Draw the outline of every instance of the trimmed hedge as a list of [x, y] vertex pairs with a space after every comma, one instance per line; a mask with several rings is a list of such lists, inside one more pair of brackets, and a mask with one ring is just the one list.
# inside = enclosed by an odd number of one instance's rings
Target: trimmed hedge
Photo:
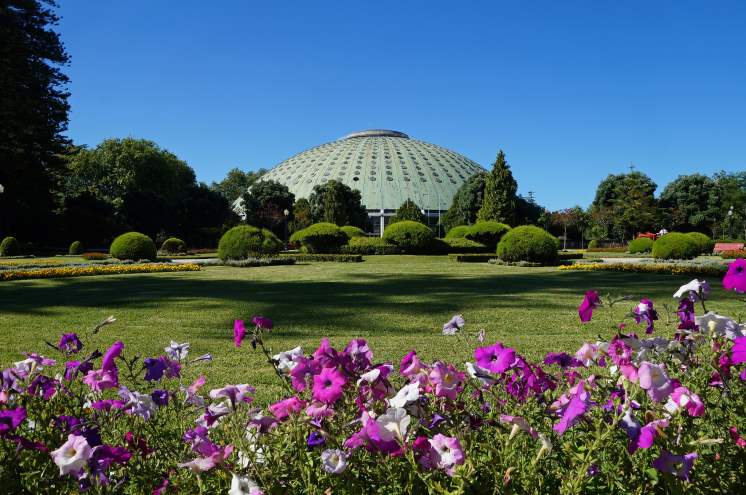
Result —
[[172, 237], [167, 239], [163, 242], [161, 247], [161, 251], [168, 254], [177, 254], [186, 252], [186, 243], [182, 240], [178, 238]]
[[580, 260], [584, 258], [583, 253], [559, 252], [561, 253], [558, 253], [558, 258], [560, 261], [571, 260]]
[[645, 237], [640, 237], [630, 242], [627, 249], [629, 253], [634, 254], [643, 253], [647, 253], [652, 251], [653, 246], [654, 242], [652, 239]]
[[88, 252], [86, 253], [82, 253], [80, 257], [87, 261], [104, 260], [110, 257], [106, 253], [96, 252]]
[[597, 252], [604, 253], [602, 252], [619, 253], [626, 253], [628, 248], [626, 247], [596, 247], [590, 248], [590, 247], [585, 251], [590, 252]]
[[663, 259], [690, 259], [695, 257], [700, 254], [700, 246], [692, 237], [687, 234], [673, 232], [664, 235], [656, 240], [653, 245], [652, 252], [654, 258]]
[[112, 257], [122, 260], [131, 260], [135, 261], [142, 260], [147, 260], [154, 261], [157, 256], [156, 246], [151, 238], [139, 232], [129, 232], [119, 236], [112, 242], [109, 252]]
[[501, 239], [506, 233], [510, 231], [510, 226], [496, 221], [482, 221], [471, 225], [465, 235], [467, 239], [482, 243], [491, 249], [494, 250]]
[[493, 249], [481, 243], [464, 238], [445, 238], [441, 239], [437, 239], [436, 242], [441, 251], [449, 254], [454, 253], [466, 254], [487, 253], [494, 257]]
[[448, 256], [449, 260], [457, 262], [489, 262], [490, 260], [495, 258], [495, 254], [449, 254]]
[[357, 227], [348, 225], [339, 228], [349, 239], [360, 237], [366, 237], [365, 232], [361, 229]]
[[445, 237], [446, 239], [459, 238], [464, 238], [469, 230], [469, 225], [460, 225], [454, 227], [449, 230]]
[[683, 274], [698, 275], [721, 276], [725, 274], [728, 268], [726, 264], [718, 263], [701, 263], [688, 261], [678, 261], [676, 262], [640, 263], [584, 263], [560, 266], [558, 270], [567, 271], [605, 271], [622, 272], [666, 274], [679, 275]]
[[342, 247], [342, 253], [348, 254], [373, 255], [386, 255], [399, 254], [403, 251], [397, 246], [386, 242], [384, 239], [376, 237], [355, 237], [350, 239], [349, 244]]
[[387, 242], [399, 246], [404, 252], [411, 253], [419, 253], [426, 252], [433, 247], [435, 238], [434, 234], [430, 228], [423, 224], [418, 222], [408, 220], [404, 220], [390, 225], [384, 230], [383, 239]]
[[698, 254], [703, 255], [707, 255], [712, 254], [715, 242], [711, 238], [706, 235], [699, 232], [690, 232], [685, 235], [690, 237], [697, 245], [699, 250]]
[[294, 259], [297, 262], [362, 262], [363, 258], [362, 255], [356, 254], [304, 254], [283, 254], [282, 257], [286, 257]]
[[68, 252], [69, 255], [79, 255], [84, 253], [84, 247], [81, 241], [73, 241], [69, 247]]
[[193, 271], [200, 271], [200, 266], [193, 264], [149, 263], [143, 264], [128, 264], [94, 265], [70, 267], [61, 267], [25, 270], [14, 270], [0, 271], [0, 281], [72, 277], [118, 274], [126, 274]]
[[308, 253], [330, 253], [328, 254], [338, 253], [343, 245], [347, 243], [348, 239], [347, 235], [336, 225], [332, 223], [322, 222], [311, 225], [304, 229], [293, 234], [291, 239], [300, 243], [304, 250]]
[[223, 261], [231, 259], [237, 260], [244, 259], [251, 257], [276, 254], [282, 249], [282, 242], [267, 229], [261, 229], [248, 225], [241, 225], [232, 228], [225, 233], [220, 239], [218, 247], [218, 257]]
[[511, 262], [524, 261], [549, 264], [558, 262], [558, 254], [557, 250], [558, 242], [557, 238], [553, 236], [543, 229], [530, 225], [524, 225], [512, 229], [503, 236], [497, 247], [497, 256], [504, 261]]
[[589, 250], [594, 249], [598, 247], [599, 241], [595, 239], [594, 239], [589, 242], [587, 247], [588, 249]]
[[0, 244], [0, 256], [6, 257], [7, 256], [18, 256], [20, 253], [20, 247], [18, 242], [16, 238], [8, 236], [4, 238]]
[[723, 251], [718, 254], [724, 259], [729, 259], [746, 258], [746, 250], [730, 250], [726, 251]]

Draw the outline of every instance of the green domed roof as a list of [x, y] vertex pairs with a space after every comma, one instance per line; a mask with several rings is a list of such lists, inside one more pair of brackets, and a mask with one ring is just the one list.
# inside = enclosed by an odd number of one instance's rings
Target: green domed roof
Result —
[[402, 132], [387, 130], [367, 130], [350, 134], [338, 140], [318, 146], [302, 152], [284, 161], [263, 176], [262, 180], [272, 180], [285, 184], [297, 198], [309, 197], [314, 186], [334, 179], [362, 192], [362, 204], [368, 209], [396, 209], [408, 198], [413, 200], [422, 208], [430, 210], [444, 210], [448, 209], [457, 190], [472, 174], [484, 170], [478, 164], [459, 154], [439, 146], [410, 138]]

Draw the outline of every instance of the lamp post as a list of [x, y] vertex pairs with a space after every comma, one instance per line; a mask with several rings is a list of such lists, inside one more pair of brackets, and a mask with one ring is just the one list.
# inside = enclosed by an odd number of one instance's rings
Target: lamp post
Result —
[[284, 217], [284, 248], [287, 249], [288, 247], [288, 219], [289, 213], [290, 213], [288, 209], [284, 209], [283, 213]]
[[732, 232], [732, 228], [733, 220], [734, 208], [732, 204], [729, 209], [727, 214], [728, 218], [729, 230], [729, 239], [733, 239]]

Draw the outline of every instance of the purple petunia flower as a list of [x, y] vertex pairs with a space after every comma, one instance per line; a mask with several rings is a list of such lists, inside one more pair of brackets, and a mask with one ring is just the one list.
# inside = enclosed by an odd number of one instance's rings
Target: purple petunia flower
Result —
[[113, 388], [118, 386], [118, 376], [116, 368], [109, 370], [92, 370], [87, 373], [83, 379], [83, 382], [89, 386], [94, 392], [100, 392], [109, 388]]
[[83, 345], [77, 334], [73, 333], [66, 333], [61, 336], [58, 344], [58, 348], [63, 352], [70, 354], [78, 353], [83, 347]]
[[587, 291], [583, 300], [581, 304], [578, 308], [578, 312], [581, 322], [589, 322], [592, 318], [592, 314], [594, 309], [599, 306], [601, 302], [598, 293], [594, 290]]
[[169, 400], [169, 394], [167, 390], [157, 389], [150, 394], [153, 401], [157, 406], [161, 407], [167, 405]]
[[454, 316], [447, 322], [443, 326], [442, 331], [443, 335], [454, 335], [465, 325], [465, 321], [462, 315], [459, 314]]
[[584, 365], [580, 361], [566, 353], [562, 352], [558, 353], [552, 352], [548, 352], [545, 356], [543, 363], [546, 365], [557, 364], [562, 368], [573, 367], [580, 367]]
[[729, 264], [727, 272], [723, 279], [723, 285], [726, 290], [734, 290], [739, 293], [743, 293], [746, 292], [746, 260], [739, 258]]
[[667, 399], [673, 390], [673, 385], [667, 374], [663, 365], [657, 365], [643, 360], [638, 370], [638, 378], [640, 387], [646, 391], [651, 399], [657, 402], [661, 402]]
[[689, 453], [684, 455], [675, 455], [666, 450], [662, 449], [659, 457], [654, 460], [652, 464], [654, 468], [663, 473], [670, 473], [685, 481], [690, 482], [689, 475], [695, 461], [698, 456], [696, 452]]
[[373, 354], [366, 340], [361, 338], [350, 340], [343, 353], [348, 356], [352, 364], [353, 371], [363, 371], [368, 369], [371, 365], [373, 358]]
[[632, 453], [639, 449], [647, 449], [652, 447], [655, 439], [658, 435], [659, 431], [665, 428], [669, 425], [669, 421], [666, 419], [661, 419], [657, 420], [654, 420], [641, 427], [638, 434], [632, 438], [628, 446], [628, 451]]
[[246, 331], [245, 326], [243, 320], [234, 320], [234, 328], [233, 332], [234, 338], [234, 345], [237, 347], [241, 347], [242, 342], [245, 337]]
[[125, 402], [120, 400], [112, 399], [103, 399], [91, 403], [91, 408], [97, 410], [109, 411], [113, 409], [121, 409], [125, 406]]
[[308, 384], [308, 379], [318, 374], [321, 370], [321, 365], [314, 359], [310, 359], [303, 356], [297, 357], [297, 363], [290, 373], [291, 377], [291, 384], [296, 391], [301, 392], [307, 388]]
[[419, 373], [422, 368], [422, 363], [417, 356], [416, 351], [412, 350], [403, 357], [401, 361], [399, 370], [402, 375], [406, 377], [410, 377]]
[[679, 318], [680, 322], [677, 329], [688, 330], [698, 330], [699, 328], [696, 322], [694, 307], [694, 303], [691, 298], [682, 298], [678, 307], [677, 314]]
[[65, 363], [65, 371], [64, 376], [67, 381], [72, 381], [76, 378], [79, 373], [84, 375], [93, 369], [93, 364], [88, 360], [82, 362], [78, 361], [69, 361]]
[[88, 463], [92, 474], [97, 477], [100, 483], [104, 484], [108, 484], [108, 479], [107, 474], [110, 470], [111, 464], [123, 464], [128, 462], [131, 457], [131, 453], [126, 448], [107, 445], [99, 445], [93, 449], [91, 457]]
[[27, 415], [26, 409], [23, 407], [19, 407], [14, 409], [9, 409], [0, 411], [0, 437], [2, 437], [13, 431], [26, 419]]
[[307, 439], [307, 445], [309, 448], [313, 448], [324, 445], [326, 441], [324, 437], [320, 432], [316, 431], [312, 431], [309, 435]]
[[313, 377], [313, 398], [321, 402], [328, 403], [334, 403], [343, 395], [343, 388], [347, 382], [343, 374], [335, 368], [323, 368], [319, 373]]
[[150, 357], [143, 360], [143, 365], [146, 369], [146, 373], [143, 380], [150, 381], [157, 381], [161, 379], [164, 373], [166, 368], [166, 364], [165, 360], [161, 357], [155, 358]]
[[476, 348], [474, 352], [475, 360], [480, 367], [488, 370], [492, 373], [503, 373], [509, 369], [515, 360], [516, 354], [515, 349], [502, 347], [502, 343], [498, 342], [491, 346]]
[[434, 467], [444, 470], [449, 476], [453, 476], [457, 465], [463, 465], [465, 456], [461, 445], [458, 438], [450, 437], [440, 434], [436, 434], [429, 442], [431, 447], [430, 458]]
[[647, 322], [646, 333], [649, 334], [654, 332], [654, 321], [658, 319], [657, 311], [653, 308], [653, 301], [646, 299], [642, 299], [638, 305], [634, 308], [633, 313], [634, 318], [637, 324], [639, 324], [643, 321]]
[[435, 362], [429, 375], [430, 382], [434, 387], [435, 395], [439, 397], [445, 397], [451, 400], [455, 400], [460, 392], [463, 391], [465, 383], [465, 374], [459, 371], [451, 364], [445, 364], [441, 362]]
[[734, 340], [734, 344], [731, 350], [731, 364], [735, 365], [740, 364], [746, 362], [746, 337], [736, 337]]
[[255, 326], [260, 328], [264, 330], [269, 330], [273, 329], [273, 321], [266, 317], [257, 315], [252, 317], [251, 321]]
[[112, 370], [116, 370], [115, 360], [120, 356], [124, 346], [123, 342], [117, 340], [107, 351], [102, 358], [101, 369], [109, 371]]
[[255, 392], [255, 388], [247, 384], [238, 384], [236, 385], [227, 385], [224, 387], [218, 389], [214, 389], [209, 392], [209, 396], [213, 399], [217, 399], [223, 397], [228, 398], [232, 408], [235, 408], [238, 403], [243, 402], [249, 405], [253, 400], [253, 395]]
[[297, 414], [306, 407], [306, 403], [295, 396], [273, 403], [269, 406], [269, 410], [278, 421], [283, 421], [292, 415]]
[[578, 384], [576, 393], [571, 396], [566, 404], [560, 411], [562, 415], [560, 421], [552, 427], [561, 436], [565, 431], [576, 423], [590, 408], [593, 404], [590, 400], [590, 393], [585, 390], [583, 380]]

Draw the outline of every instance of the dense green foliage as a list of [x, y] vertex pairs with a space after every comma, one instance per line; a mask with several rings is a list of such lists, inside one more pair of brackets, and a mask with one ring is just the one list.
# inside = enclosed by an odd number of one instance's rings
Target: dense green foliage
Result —
[[588, 249], [593, 249], [598, 247], [599, 243], [599, 241], [595, 239], [592, 239], [588, 244]]
[[335, 180], [330, 180], [323, 184], [316, 185], [308, 199], [310, 206], [312, 220], [317, 223], [331, 223], [337, 225], [350, 225], [364, 228], [368, 218], [367, 212], [361, 202], [361, 192]]
[[295, 253], [284, 255], [298, 262], [325, 262], [348, 263], [358, 263], [364, 261], [362, 256], [360, 254], [352, 253]]
[[50, 1], [13, 0], [0, 3], [0, 182], [5, 190], [0, 196], [0, 238], [11, 233], [29, 241], [57, 241], [54, 212], [59, 207], [60, 179], [64, 174], [64, 163], [61, 158], [70, 143], [65, 134], [67, 128], [69, 107], [66, 86], [70, 79], [61, 70], [69, 63], [69, 57], [61, 40], [58, 28], [58, 17], [54, 12], [55, 5]]
[[477, 214], [477, 219], [481, 221], [495, 221], [512, 225], [515, 220], [516, 210], [516, 201], [517, 183], [513, 177], [509, 166], [505, 158], [504, 152], [500, 150], [490, 172], [485, 176], [485, 185], [482, 205]]
[[117, 237], [112, 243], [110, 247], [109, 254], [113, 257], [122, 260], [155, 260], [157, 256], [156, 246], [152, 239], [146, 235], [138, 232], [128, 232]]
[[700, 174], [681, 175], [666, 186], [659, 198], [659, 205], [666, 214], [667, 224], [671, 230], [684, 231], [698, 230], [711, 232], [721, 214], [722, 200], [720, 187], [715, 181], [708, 177]]
[[703, 255], [708, 255], [712, 253], [714, 246], [714, 242], [711, 238], [706, 235], [699, 232], [690, 232], [686, 234], [694, 241], [697, 246], [698, 250], [698, 254]]
[[233, 168], [227, 172], [226, 176], [219, 182], [213, 182], [210, 186], [211, 189], [223, 195], [230, 204], [232, 204], [246, 193], [252, 185], [256, 182], [268, 171], [264, 168], [254, 171], [243, 171], [237, 168]]
[[419, 223], [426, 224], [427, 222], [427, 218], [422, 212], [419, 206], [411, 199], [407, 199], [397, 210], [394, 216], [390, 220], [390, 224], [406, 220], [414, 221]]
[[312, 217], [311, 206], [309, 202], [306, 198], [298, 198], [293, 206], [293, 217], [289, 225], [289, 231], [294, 233], [307, 227], [313, 223]]
[[349, 226], [344, 226], [339, 229], [349, 238], [347, 239], [352, 239], [358, 237], [364, 237], [366, 236], [365, 232], [361, 229], [357, 227], [347, 225]]
[[459, 225], [451, 228], [446, 234], [445, 238], [465, 238], [470, 226], [468, 225]]
[[609, 175], [599, 184], [591, 210], [591, 214], [594, 218], [596, 227], [592, 237], [599, 238], [631, 239], [635, 237], [637, 233], [653, 229], [657, 226], [658, 212], [654, 196], [657, 185], [645, 174], [638, 172], [632, 172], [628, 174]]
[[221, 238], [218, 245], [218, 257], [222, 260], [238, 260], [245, 259], [249, 257], [256, 257], [270, 255], [278, 253], [282, 248], [282, 242], [267, 229], [262, 229], [248, 225], [239, 225], [228, 230]]
[[696, 241], [690, 235], [676, 232], [672, 232], [662, 236], [655, 241], [652, 249], [652, 253], [655, 258], [664, 259], [688, 259], [693, 258], [700, 254], [700, 247]]
[[446, 253], [485, 253], [487, 252], [494, 253], [494, 246], [491, 248], [484, 244], [465, 238], [449, 238], [448, 237], [441, 239], [437, 239], [436, 242], [439, 248], [438, 250]]
[[[258, 180], [243, 195], [239, 209], [245, 222], [251, 225], [269, 229], [278, 236], [284, 235], [285, 221], [290, 221], [295, 198], [286, 185], [270, 180]], [[288, 210], [288, 217], [283, 213]]]
[[342, 247], [342, 253], [369, 255], [386, 255], [399, 254], [403, 251], [400, 247], [389, 243], [383, 239], [378, 237], [355, 237], [350, 239], [348, 245]]
[[387, 226], [383, 235], [383, 239], [387, 242], [398, 246], [405, 252], [410, 253], [414, 253], [426, 251], [432, 246], [435, 238], [434, 234], [430, 228], [421, 223], [406, 220]]
[[632, 254], [645, 253], [651, 252], [653, 247], [654, 241], [651, 239], [646, 237], [642, 237], [633, 240], [629, 243], [627, 251]]
[[298, 232], [294, 233], [291, 239], [296, 242], [300, 243], [305, 251], [309, 253], [338, 253], [341, 247], [348, 242], [348, 237], [337, 225], [327, 222], [321, 222], [312, 225]]
[[524, 261], [542, 263], [552, 263], [557, 261], [558, 255], [558, 240], [553, 236], [543, 229], [535, 226], [520, 226], [512, 229], [503, 236], [497, 247], [497, 256], [504, 261], [511, 262]]
[[83, 243], [80, 241], [73, 241], [70, 245], [68, 250], [68, 254], [71, 255], [79, 255], [83, 253], [85, 251]]
[[185, 242], [178, 238], [172, 237], [165, 240], [162, 244], [160, 250], [165, 253], [170, 254], [174, 254], [185, 253], [187, 247]]
[[506, 224], [494, 221], [478, 221], [478, 222], [470, 226], [465, 236], [467, 239], [481, 243], [494, 250], [500, 240], [511, 228]]
[[20, 247], [16, 237], [9, 236], [4, 238], [0, 244], [0, 256], [16, 256], [20, 254]]
[[485, 184], [486, 172], [478, 172], [470, 177], [457, 191], [453, 198], [451, 206], [448, 210], [441, 218], [441, 222], [444, 227], [449, 230], [455, 226], [472, 224], [476, 221], [478, 212], [482, 205]]

